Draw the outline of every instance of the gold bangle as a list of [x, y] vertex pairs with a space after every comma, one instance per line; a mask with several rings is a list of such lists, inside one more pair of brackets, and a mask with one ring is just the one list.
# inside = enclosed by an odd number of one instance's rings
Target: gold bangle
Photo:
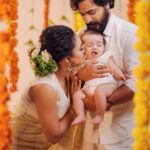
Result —
[[70, 110], [71, 116], [75, 117], [76, 115], [76, 114], [72, 108], [71, 107], [71, 112]]

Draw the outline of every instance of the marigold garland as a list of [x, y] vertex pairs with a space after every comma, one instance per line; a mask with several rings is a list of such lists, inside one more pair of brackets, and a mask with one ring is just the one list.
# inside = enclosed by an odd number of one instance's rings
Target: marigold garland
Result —
[[74, 13], [74, 28], [75, 32], [77, 32], [85, 26], [85, 24], [80, 14], [76, 11]]
[[130, 22], [135, 23], [135, 7], [136, 3], [140, 0], [128, 0], [127, 7], [128, 8], [127, 11], [128, 18]]
[[9, 111], [7, 107], [7, 102], [9, 98], [9, 86], [8, 88], [9, 82], [9, 77], [7, 74], [7, 66], [11, 65], [10, 66], [13, 68], [10, 68], [10, 81], [12, 86], [11, 89], [13, 91], [17, 90], [16, 89], [16, 85], [18, 77], [18, 72], [20, 72], [15, 70], [18, 70], [17, 65], [18, 60], [17, 53], [14, 51], [13, 50], [16, 45], [17, 41], [15, 37], [16, 33], [17, 24], [14, 20], [18, 19], [17, 18], [17, 0], [10, 0], [8, 1], [0, 0], [0, 22], [6, 25], [6, 29], [1, 29], [0, 32], [0, 150], [6, 150], [10, 149], [10, 141], [11, 143], [10, 136], [11, 133], [9, 125], [10, 116]]
[[44, 24], [44, 28], [48, 27], [49, 23], [49, 16], [48, 18], [49, 14], [49, 8], [50, 0], [44, 0], [45, 5], [44, 14], [44, 22], [45, 20]]
[[15, 52], [15, 48], [17, 44], [17, 41], [18, 43], [16, 36], [15, 38], [16, 34], [16, 30], [18, 25], [17, 23], [18, 15], [18, 1], [16, 0], [10, 0], [8, 6], [9, 4], [10, 10], [11, 10], [9, 14], [9, 18], [8, 18], [10, 23], [9, 26], [10, 41], [11, 51], [9, 59], [10, 59], [10, 78], [11, 86], [10, 90], [13, 92], [15, 92], [17, 89], [17, 83], [19, 75], [18, 60], [18, 56], [16, 50]]
[[150, 1], [148, 0], [140, 0], [137, 4], [135, 8], [136, 16], [135, 21], [139, 28], [138, 29], [137, 34], [138, 38], [138, 42], [136, 44], [136, 48], [139, 53], [140, 51], [140, 60], [141, 64], [136, 68], [134, 72], [137, 78], [136, 87], [137, 87], [137, 91], [134, 98], [135, 108], [134, 113], [135, 111], [135, 119], [136, 127], [133, 132], [133, 137], [134, 135], [135, 140], [133, 144], [133, 149], [136, 150], [141, 150], [141, 149], [145, 150], [149, 150], [150, 148]]
[[[1, 30], [0, 33], [0, 150], [8, 149], [10, 142], [10, 129], [8, 124], [9, 118], [10, 120], [9, 112], [7, 108], [6, 103], [9, 97], [9, 94], [7, 86], [8, 82], [7, 78], [5, 74], [6, 64], [8, 63], [8, 59], [10, 51], [9, 38], [9, 33], [6, 31]], [[9, 13], [9, 8], [6, 2], [7, 1], [3, 1], [3, 2], [0, 0], [0, 18], [0, 22], [1, 22], [5, 23]]]

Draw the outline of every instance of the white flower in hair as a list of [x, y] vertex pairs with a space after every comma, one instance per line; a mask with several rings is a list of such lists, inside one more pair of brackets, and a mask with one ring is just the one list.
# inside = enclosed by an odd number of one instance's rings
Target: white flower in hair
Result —
[[49, 73], [53, 74], [52, 73], [56, 72], [57, 68], [57, 63], [53, 60], [51, 55], [46, 49], [42, 51], [40, 51], [40, 45], [39, 47], [35, 48], [37, 47], [32, 47], [32, 49], [30, 49], [30, 53], [29, 54], [30, 58], [30, 62], [34, 71], [36, 76], [44, 77], [45, 76], [49, 74]]
[[31, 54], [32, 58], [33, 57], [38, 55], [40, 51], [40, 47], [37, 47]]
[[31, 58], [32, 58], [38, 55], [40, 51], [40, 45], [37, 46], [33, 45], [35, 46], [31, 46], [28, 51], [28, 53], [30, 57]]
[[42, 58], [47, 62], [52, 58], [51, 54], [46, 50], [45, 50], [41, 52]]
[[33, 70], [36, 68], [36, 64], [32, 61], [30, 61], [31, 66]]

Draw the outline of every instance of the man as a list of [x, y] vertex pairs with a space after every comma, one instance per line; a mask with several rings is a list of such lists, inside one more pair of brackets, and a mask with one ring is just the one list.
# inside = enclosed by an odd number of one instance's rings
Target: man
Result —
[[[137, 55], [136, 51], [134, 49], [134, 44], [136, 40], [135, 34], [137, 29], [135, 25], [119, 18], [112, 13], [111, 13], [110, 9], [114, 7], [114, 0], [71, 0], [71, 6], [73, 10], [78, 10], [82, 16], [86, 24], [88, 29], [103, 33], [107, 43], [107, 49], [111, 52], [114, 59], [119, 68], [125, 73], [127, 73], [131, 75], [131, 78], [122, 83], [116, 90], [108, 100], [108, 102], [111, 106], [110, 112], [106, 114], [104, 123], [101, 125], [100, 134], [96, 132], [99, 130], [94, 131], [94, 127], [89, 124], [90, 115], [87, 116], [87, 121], [85, 125], [84, 138], [85, 147], [83, 146], [83, 150], [92, 150], [101, 149], [98, 145], [102, 144], [105, 150], [132, 150], [132, 145], [133, 139], [131, 133], [134, 126], [133, 120], [133, 105], [132, 98], [134, 94], [135, 90], [134, 86], [135, 80], [132, 74], [131, 74], [136, 65], [138, 64]], [[79, 78], [84, 80], [88, 80], [92, 78], [92, 74], [96, 74], [97, 70], [91, 70], [88, 72], [86, 71], [93, 68], [89, 64], [79, 72]], [[89, 94], [88, 95], [88, 90], [84, 91], [87, 97], [88, 98], [84, 101], [87, 109], [90, 110], [95, 110], [94, 107], [95, 107], [94, 102], [89, 99], [93, 97]]]

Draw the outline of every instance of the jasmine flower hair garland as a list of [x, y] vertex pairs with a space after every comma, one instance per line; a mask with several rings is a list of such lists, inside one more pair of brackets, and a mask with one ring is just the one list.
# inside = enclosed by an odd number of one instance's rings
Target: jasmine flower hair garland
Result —
[[34, 46], [30, 48], [29, 52], [30, 62], [32, 66], [32, 70], [33, 69], [36, 76], [43, 77], [49, 74], [51, 74], [55, 72], [56, 72], [57, 68], [57, 64], [56, 63], [53, 59], [50, 53], [46, 50], [45, 50], [41, 52], [40, 51], [40, 45], [37, 47]]

